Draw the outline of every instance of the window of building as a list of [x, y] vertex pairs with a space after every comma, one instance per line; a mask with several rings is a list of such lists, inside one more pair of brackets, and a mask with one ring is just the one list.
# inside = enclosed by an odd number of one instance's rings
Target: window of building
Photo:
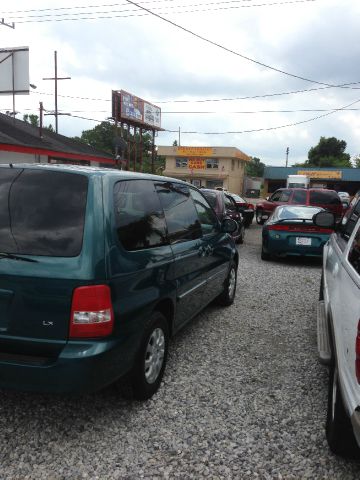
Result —
[[235, 161], [233, 158], [231, 161], [231, 170], [234, 170], [235, 166]]
[[160, 182], [156, 184], [156, 189], [159, 195], [161, 204], [164, 211], [170, 243], [176, 243], [184, 241], [196, 239], [202, 237], [202, 230], [195, 205], [190, 193], [190, 188], [184, 184], [168, 182]]
[[166, 226], [163, 212], [159, 198], [155, 190], [153, 182], [145, 180], [118, 181], [114, 187], [114, 200], [116, 229], [119, 240], [126, 250], [137, 250], [160, 246], [168, 243], [166, 236]]
[[206, 159], [206, 168], [209, 169], [218, 169], [219, 167], [219, 163], [218, 159], [214, 159], [210, 158], [212, 159]]
[[187, 168], [188, 166], [188, 159], [186, 158], [176, 158], [176, 168]]

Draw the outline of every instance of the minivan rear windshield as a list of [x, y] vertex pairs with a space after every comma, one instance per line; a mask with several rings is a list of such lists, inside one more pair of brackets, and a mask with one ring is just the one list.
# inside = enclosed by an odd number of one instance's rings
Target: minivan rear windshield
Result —
[[34, 255], [65, 257], [77, 256], [81, 250], [83, 234], [88, 182], [87, 177], [83, 175], [50, 170], [11, 168], [0, 168], [0, 252]]

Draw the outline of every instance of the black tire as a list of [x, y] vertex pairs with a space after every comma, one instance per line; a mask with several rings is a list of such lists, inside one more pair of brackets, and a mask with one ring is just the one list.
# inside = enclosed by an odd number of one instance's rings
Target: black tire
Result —
[[[148, 321], [144, 335], [131, 376], [130, 382], [132, 389], [132, 395], [135, 400], [146, 400], [153, 396], [159, 388], [165, 369], [167, 358], [169, 338], [169, 328], [166, 318], [159, 312], [153, 312]], [[149, 368], [149, 361], [152, 349], [156, 350], [153, 354], [154, 362]]]
[[265, 220], [262, 219], [262, 216], [263, 210], [260, 208], [256, 210], [256, 220], [257, 224], [262, 225], [265, 223]]
[[345, 410], [341, 394], [338, 377], [338, 370], [336, 362], [334, 362], [329, 371], [329, 380], [328, 403], [326, 425], [326, 437], [330, 449], [334, 454], [352, 458], [360, 459], [360, 450], [356, 442], [350, 419]]
[[271, 255], [264, 250], [264, 246], [262, 244], [261, 253], [261, 259], [265, 261], [267, 261], [271, 259]]
[[325, 300], [324, 299], [324, 295], [323, 291], [324, 285], [323, 273], [322, 272], [320, 284], [319, 297], [319, 301]]
[[216, 303], [222, 306], [230, 306], [234, 301], [235, 296], [236, 292], [237, 280], [237, 266], [235, 262], [232, 262], [230, 266], [229, 272], [227, 277], [225, 281], [224, 288], [223, 292], [216, 298]]
[[239, 244], [243, 244], [244, 242], [245, 233], [245, 229], [244, 226], [241, 226], [240, 229], [240, 235], [237, 240], [238, 245]]

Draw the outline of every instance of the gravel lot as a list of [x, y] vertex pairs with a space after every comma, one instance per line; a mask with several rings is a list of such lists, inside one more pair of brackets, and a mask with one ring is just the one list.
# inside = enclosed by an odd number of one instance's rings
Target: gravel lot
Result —
[[324, 434], [327, 388], [327, 369], [317, 363], [316, 340], [316, 306], [320, 276], [320, 263], [280, 262], [261, 262], [260, 257], [260, 228], [254, 224], [246, 233], [245, 243], [239, 247], [240, 257], [237, 298], [234, 305], [226, 309], [210, 306], [171, 342], [168, 367], [161, 390], [147, 403], [131, 403], [121, 398], [114, 389], [79, 398], [47, 396], [0, 391], [0, 479], [121, 479], [156, 478], [313, 479], [360, 479], [360, 464], [335, 457], [329, 453]]

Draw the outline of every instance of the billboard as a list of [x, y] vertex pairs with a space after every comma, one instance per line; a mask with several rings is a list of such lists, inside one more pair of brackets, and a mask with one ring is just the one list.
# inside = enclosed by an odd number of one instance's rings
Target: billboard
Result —
[[126, 121], [137, 124], [140, 126], [149, 127], [157, 130], [161, 130], [161, 109], [158, 107], [142, 99], [123, 90], [112, 92], [112, 117], [118, 121]]
[[339, 170], [318, 170], [320, 171], [312, 170], [298, 170], [297, 174], [305, 175], [313, 179], [338, 179], [338, 180], [342, 179], [342, 172]]
[[13, 48], [8, 48], [0, 49], [0, 95], [25, 94], [29, 94], [29, 47], [15, 47]]
[[214, 149], [211, 147], [195, 147], [183, 146], [180, 146], [176, 147], [176, 154], [179, 156], [188, 156], [203, 157], [212, 156], [214, 153]]

